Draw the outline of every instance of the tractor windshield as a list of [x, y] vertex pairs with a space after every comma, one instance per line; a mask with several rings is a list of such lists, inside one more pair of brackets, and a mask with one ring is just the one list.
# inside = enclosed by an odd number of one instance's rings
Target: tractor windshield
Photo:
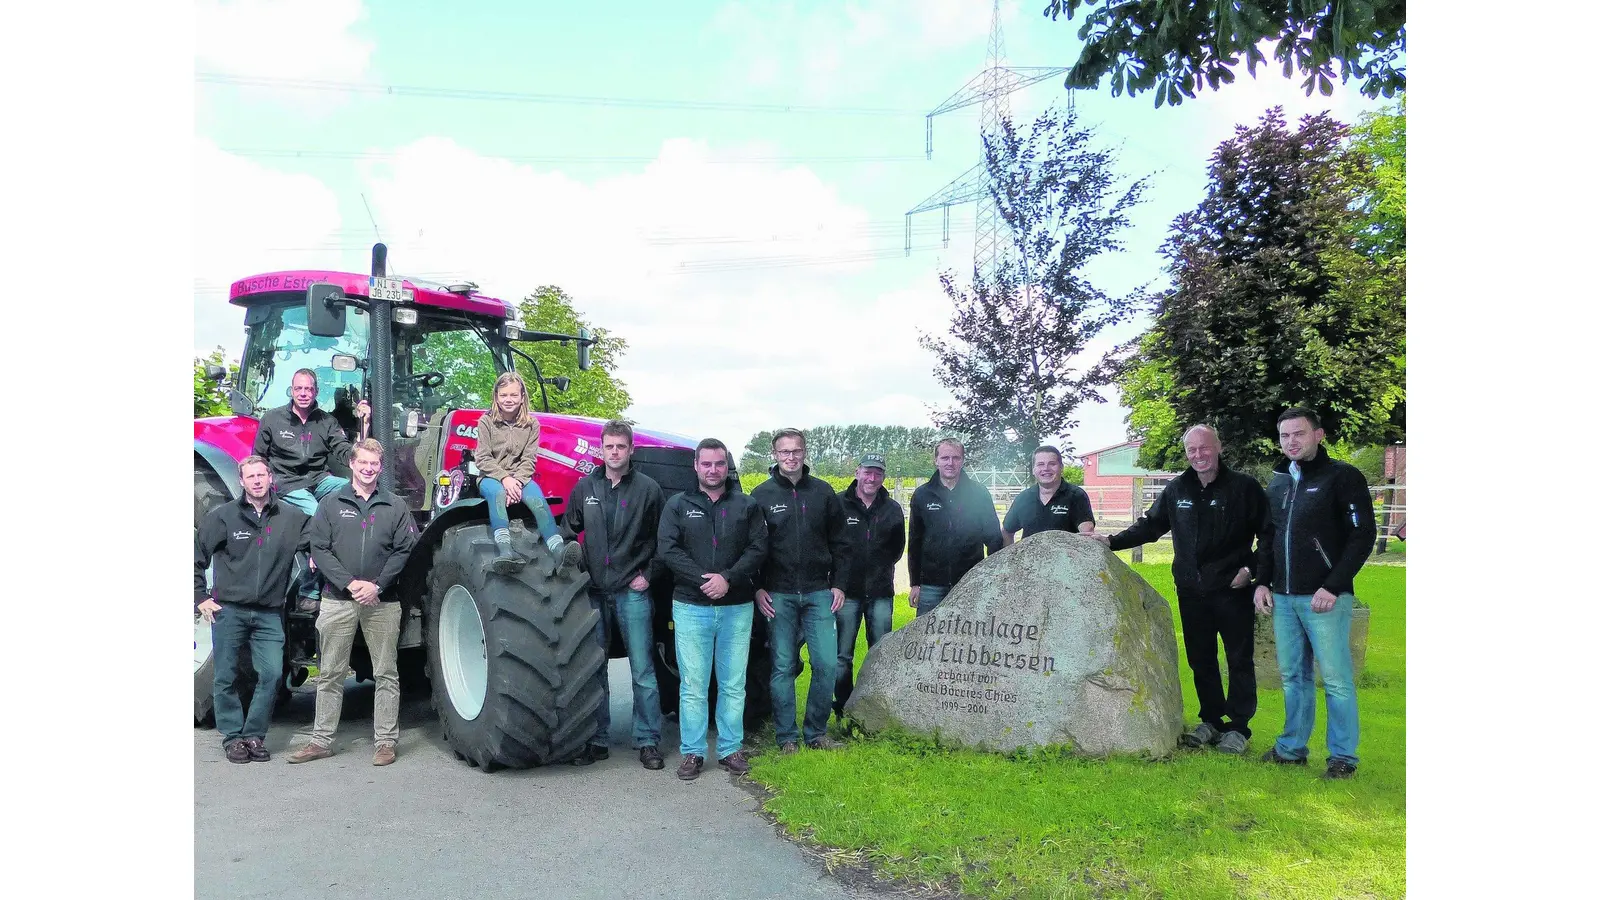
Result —
[[251, 306], [246, 313], [247, 339], [240, 373], [240, 390], [260, 412], [289, 402], [289, 388], [295, 371], [307, 367], [316, 373], [319, 387], [318, 405], [336, 415], [347, 412], [353, 419], [353, 399], [359, 395], [364, 374], [360, 371], [338, 372], [332, 368], [332, 356], [343, 354], [366, 360], [368, 340], [368, 316], [358, 308], [349, 309], [346, 334], [338, 339], [312, 336], [307, 328], [305, 303], [302, 295], [297, 302]]

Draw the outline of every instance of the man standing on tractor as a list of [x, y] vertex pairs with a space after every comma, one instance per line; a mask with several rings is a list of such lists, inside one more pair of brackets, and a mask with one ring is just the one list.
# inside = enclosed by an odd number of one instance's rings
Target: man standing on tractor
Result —
[[[272, 476], [266, 459], [250, 455], [238, 464], [243, 493], [237, 501], [221, 504], [204, 515], [195, 537], [195, 608], [211, 625], [214, 660], [213, 702], [217, 729], [223, 734], [225, 757], [234, 764], [271, 759], [264, 745], [283, 671], [285, 635], [282, 613], [296, 553], [307, 550], [305, 530], [310, 518], [294, 506], [282, 503], [271, 493]], [[239, 653], [248, 644], [256, 680], [247, 715], [237, 689]], [[211, 589], [206, 588], [206, 571], [215, 564]]]
[[1282, 678], [1286, 719], [1284, 729], [1262, 760], [1282, 764], [1307, 765], [1308, 743], [1315, 722], [1316, 700], [1313, 660], [1320, 665], [1327, 708], [1327, 779], [1353, 778], [1358, 764], [1358, 715], [1350, 637], [1354, 604], [1353, 579], [1374, 548], [1377, 532], [1372, 503], [1364, 475], [1350, 464], [1332, 459], [1321, 445], [1324, 434], [1315, 411], [1295, 406], [1278, 417], [1279, 442], [1284, 455], [1266, 489], [1270, 516], [1257, 553], [1256, 611], [1272, 615], [1278, 662]]
[[531, 412], [527, 387], [520, 373], [507, 370], [495, 382], [495, 408], [481, 416], [477, 424], [477, 443], [474, 460], [481, 475], [477, 486], [487, 505], [491, 531], [496, 544], [497, 556], [492, 564], [496, 572], [512, 574], [526, 562], [511, 549], [508, 504], [522, 502], [533, 513], [538, 530], [551, 556], [551, 572], [560, 565], [577, 563], [581, 550], [573, 546], [563, 559], [564, 540], [534, 475], [540, 431], [539, 421]]
[[[657, 534], [664, 502], [661, 486], [646, 474], [632, 470], [633, 430], [627, 422], [614, 419], [603, 425], [601, 442], [604, 465], [576, 483], [567, 501], [562, 529], [569, 535], [586, 534], [582, 545], [590, 578], [590, 598], [600, 613], [600, 641], [607, 647], [612, 626], [619, 630], [628, 656], [632, 678], [633, 714], [632, 739], [644, 769], [658, 770], [665, 767], [659, 748], [662, 720], [659, 691], [652, 655], [653, 605], [649, 591]], [[600, 709], [596, 731], [584, 753], [573, 760], [574, 765], [586, 765], [609, 757], [610, 688]]]
[[680, 674], [680, 780], [694, 780], [702, 772], [707, 746], [709, 680], [714, 666], [718, 687], [716, 723], [719, 764], [737, 776], [747, 773], [750, 767], [743, 748], [745, 682], [753, 620], [753, 591], [767, 548], [767, 526], [759, 507], [746, 495], [728, 487], [729, 453], [724, 443], [708, 437], [697, 444], [695, 462], [697, 489], [676, 495], [665, 504], [658, 529], [657, 555], [674, 577], [673, 616], [677, 660]]
[[1046, 444], [1033, 452], [1033, 474], [1037, 482], [1037, 488], [1025, 490], [1017, 495], [1007, 513], [1002, 526], [1002, 544], [1009, 547], [1021, 532], [1022, 537], [1048, 530], [1060, 530], [1086, 534], [1094, 532], [1095, 523], [1087, 491], [1062, 479], [1063, 461], [1058, 448]]
[[865, 617], [868, 649], [893, 630], [894, 568], [906, 549], [904, 509], [883, 488], [886, 462], [881, 454], [871, 453], [862, 456], [855, 479], [839, 497], [844, 513], [844, 533], [851, 560], [843, 604], [836, 613], [838, 650], [834, 695], [834, 711], [840, 715], [852, 691], [856, 638]]
[[[253, 447], [253, 454], [266, 459], [281, 499], [312, 517], [319, 501], [349, 484], [349, 480], [329, 473], [330, 463], [349, 467], [351, 452], [350, 439], [336, 417], [318, 407], [318, 381], [314, 369], [302, 368], [293, 373], [290, 390], [291, 401], [284, 406], [271, 409], [262, 415]], [[321, 593], [322, 578], [308, 566], [301, 576], [298, 591], [301, 611], [314, 612]], [[361, 420], [370, 417], [370, 407], [364, 398], [356, 405], [355, 412]]]
[[985, 549], [992, 554], [1003, 548], [1000, 523], [990, 491], [964, 473], [964, 448], [960, 441], [946, 437], [935, 446], [935, 475], [913, 492], [909, 519], [908, 564], [910, 583], [909, 605], [917, 610], [918, 617], [932, 612], [964, 574], [984, 558]]
[[375, 684], [373, 765], [384, 766], [394, 763], [398, 738], [399, 684], [397, 658], [403, 611], [394, 585], [418, 539], [412, 515], [404, 500], [378, 487], [384, 448], [371, 437], [357, 445], [351, 457], [352, 483], [321, 501], [310, 526], [310, 552], [327, 581], [327, 591], [316, 622], [320, 646], [314, 726], [310, 742], [288, 757], [289, 763], [301, 763], [334, 755], [331, 745], [339, 721], [345, 681], [358, 624], [367, 645]]
[[[767, 523], [768, 550], [755, 594], [756, 605], [768, 620], [772, 662], [770, 682], [777, 743], [785, 754], [795, 752], [802, 736], [811, 749], [835, 749], [839, 746], [826, 732], [838, 653], [835, 615], [844, 603], [850, 553], [843, 528], [843, 509], [832, 486], [808, 473], [804, 433], [787, 427], [776, 432], [771, 447], [775, 460], [768, 480], [755, 487], [750, 496], [761, 509]], [[795, 679], [799, 672], [799, 644], [803, 634], [808, 649], [814, 689], [809, 692], [802, 727], [797, 722]]]
[[[1199, 724], [1181, 739], [1189, 747], [1216, 746], [1221, 753], [1244, 754], [1251, 734], [1248, 723], [1257, 709], [1251, 567], [1255, 564], [1253, 548], [1267, 517], [1267, 496], [1258, 482], [1251, 476], [1233, 471], [1222, 461], [1220, 438], [1211, 426], [1195, 425], [1183, 434], [1182, 441], [1190, 467], [1167, 484], [1147, 512], [1131, 526], [1112, 536], [1094, 534], [1090, 536], [1114, 551], [1154, 542], [1170, 530], [1174, 556], [1171, 564], [1187, 658], [1199, 700]], [[1219, 636], [1227, 662], [1228, 678], [1226, 696], [1216, 654]]]

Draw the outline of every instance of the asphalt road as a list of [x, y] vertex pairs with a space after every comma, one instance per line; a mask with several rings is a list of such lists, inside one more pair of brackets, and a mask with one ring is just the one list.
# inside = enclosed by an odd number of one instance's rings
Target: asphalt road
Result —
[[277, 712], [267, 743], [272, 761], [240, 765], [225, 761], [216, 730], [195, 728], [195, 896], [201, 898], [328, 898], [615, 898], [858, 900], [875, 894], [832, 878], [757, 813], [755, 799], [713, 761], [695, 782], [678, 781], [677, 725], [669, 719], [663, 737], [664, 771], [645, 771], [630, 748], [631, 696], [625, 659], [610, 665], [613, 722], [610, 759], [584, 768], [567, 765], [485, 774], [455, 759], [424, 696], [409, 697], [402, 707], [399, 758], [391, 767], [372, 767], [372, 685], [349, 683], [334, 757], [293, 767], [282, 759], [309, 734], [315, 698], [305, 689]]

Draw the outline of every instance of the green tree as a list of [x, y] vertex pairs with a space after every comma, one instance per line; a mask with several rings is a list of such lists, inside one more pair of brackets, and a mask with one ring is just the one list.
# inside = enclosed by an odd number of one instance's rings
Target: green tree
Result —
[[[1203, 421], [1217, 426], [1230, 460], [1238, 464], [1266, 461], [1276, 454], [1276, 415], [1290, 405], [1317, 408], [1330, 437], [1356, 445], [1389, 441], [1395, 429], [1394, 415], [1404, 396], [1404, 266], [1384, 265], [1364, 250], [1369, 221], [1358, 201], [1372, 189], [1371, 160], [1365, 153], [1344, 151], [1349, 129], [1324, 114], [1305, 117], [1297, 130], [1286, 126], [1281, 108], [1274, 108], [1253, 128], [1242, 127], [1212, 155], [1206, 197], [1194, 211], [1179, 215], [1163, 248], [1174, 285], [1158, 299], [1154, 324], [1141, 363], [1157, 363], [1146, 375], [1172, 377], [1168, 400], [1175, 418], [1168, 429], [1157, 418], [1143, 437], [1171, 437], [1180, 426]], [[1148, 459], [1170, 459], [1171, 446], [1150, 449]], [[1146, 386], [1134, 399], [1147, 400], [1164, 386]]]
[[207, 380], [205, 376], [205, 368], [209, 365], [222, 366], [229, 371], [230, 377], [237, 379], [237, 367], [224, 362], [224, 351], [220, 346], [204, 357], [196, 356], [193, 361], [194, 413], [196, 418], [216, 416], [226, 416], [232, 413], [226, 398], [226, 390], [216, 382]]
[[1155, 90], [1155, 105], [1177, 105], [1206, 87], [1214, 91], [1235, 80], [1235, 69], [1242, 56], [1252, 77], [1266, 59], [1258, 46], [1264, 41], [1276, 41], [1275, 57], [1285, 78], [1302, 73], [1305, 93], [1332, 94], [1334, 77], [1346, 84], [1352, 76], [1362, 81], [1361, 92], [1369, 97], [1392, 97], [1405, 90], [1406, 74], [1399, 57], [1405, 50], [1405, 0], [1334, 0], [1312, 3], [1263, 0], [1143, 0], [1050, 0], [1043, 13], [1054, 20], [1063, 15], [1070, 22], [1081, 9], [1084, 15], [1078, 34], [1084, 45], [1065, 82], [1068, 88], [1095, 88], [1109, 72], [1113, 96]]
[[[1097, 147], [1094, 128], [1080, 124], [1074, 111], [1049, 110], [1040, 116], [1025, 135], [1003, 120], [999, 133], [985, 140], [985, 161], [992, 198], [1007, 227], [1002, 238], [1012, 250], [985, 277], [975, 277], [970, 287], [959, 286], [949, 271], [940, 280], [954, 307], [948, 339], [922, 335], [919, 342], [936, 356], [935, 374], [956, 399], [955, 407], [934, 413], [939, 426], [974, 438], [967, 450], [973, 461], [998, 468], [1021, 467], [1045, 436], [1067, 434], [1078, 424], [1073, 411], [1086, 402], [1103, 402], [1098, 389], [1110, 384], [1121, 363], [1115, 351], [1096, 361], [1081, 359], [1086, 348], [1102, 331], [1128, 317], [1142, 293], [1115, 298], [1094, 285], [1085, 272], [1099, 257], [1123, 249], [1121, 234], [1129, 226], [1128, 211], [1139, 202], [1148, 181], [1142, 178], [1124, 186], [1113, 151]], [[1070, 442], [1060, 448], [1071, 454]]]
[[1126, 419], [1131, 434], [1143, 441], [1137, 461], [1144, 468], [1161, 471], [1180, 471], [1187, 463], [1182, 449], [1181, 436], [1186, 426], [1180, 423], [1171, 402], [1175, 387], [1171, 371], [1162, 360], [1154, 355], [1155, 335], [1151, 330], [1140, 338], [1138, 355], [1117, 380], [1123, 405], [1130, 409]]
[[[932, 446], [937, 437], [933, 428], [858, 424], [854, 425], [823, 425], [802, 429], [807, 435], [807, 462], [813, 473], [821, 477], [848, 479], [853, 477], [862, 455], [871, 452], [881, 453], [885, 456], [886, 476], [891, 478], [924, 475], [932, 471]], [[757, 433], [747, 442], [740, 456], [739, 466], [741, 473], [765, 473], [772, 463], [771, 455], [772, 429]]]

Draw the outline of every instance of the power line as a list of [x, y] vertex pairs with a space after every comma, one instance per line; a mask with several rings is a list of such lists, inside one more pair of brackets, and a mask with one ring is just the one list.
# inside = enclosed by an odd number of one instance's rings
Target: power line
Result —
[[443, 99], [664, 110], [686, 110], [714, 112], [870, 116], [926, 116], [925, 110], [911, 108], [834, 106], [798, 104], [747, 103], [685, 99], [628, 97], [542, 93], [325, 80], [232, 75], [214, 72], [197, 72], [196, 82], [229, 86]]
[[[924, 161], [921, 155], [791, 155], [712, 158], [695, 161], [715, 165], [750, 165], [812, 163], [822, 164], [903, 162]], [[278, 148], [218, 148], [231, 155], [254, 158], [328, 159], [333, 160], [391, 160], [401, 155], [398, 151], [346, 150], [321, 150]], [[614, 164], [660, 162], [661, 156], [629, 155], [539, 155], [499, 154], [474, 151], [483, 156], [514, 162], [560, 164]]]

